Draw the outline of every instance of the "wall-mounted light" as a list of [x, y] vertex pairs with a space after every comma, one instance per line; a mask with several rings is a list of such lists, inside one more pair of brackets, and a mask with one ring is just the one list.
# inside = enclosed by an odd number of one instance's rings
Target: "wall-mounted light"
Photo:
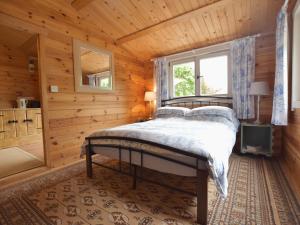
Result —
[[38, 59], [35, 57], [29, 57], [28, 64], [28, 70], [30, 74], [36, 73], [35, 72], [35, 61]]

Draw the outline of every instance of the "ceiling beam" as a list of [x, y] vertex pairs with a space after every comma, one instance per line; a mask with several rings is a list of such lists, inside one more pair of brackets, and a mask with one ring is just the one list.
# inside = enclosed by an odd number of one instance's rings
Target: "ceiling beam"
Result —
[[160, 23], [155, 24], [135, 32], [122, 37], [116, 40], [116, 44], [120, 44], [119, 45], [124, 43], [138, 38], [152, 33], [159, 30], [173, 25], [182, 22], [187, 21], [204, 13], [205, 12], [216, 9], [216, 8], [224, 6], [232, 2], [234, 0], [220, 0], [216, 2], [215, 2], [187, 12], [171, 18], [160, 22]]
[[79, 11], [80, 10], [82, 9], [94, 1], [95, 0], [73, 0], [71, 3], [72, 7]]

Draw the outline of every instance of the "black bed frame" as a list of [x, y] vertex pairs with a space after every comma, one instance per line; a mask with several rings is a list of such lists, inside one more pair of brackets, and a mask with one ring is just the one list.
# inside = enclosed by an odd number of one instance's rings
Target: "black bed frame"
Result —
[[[126, 137], [106, 136], [94, 136], [92, 137], [86, 137], [88, 144], [86, 147], [86, 158], [87, 176], [91, 178], [93, 177], [92, 164], [93, 164], [107, 168], [133, 177], [132, 189], [136, 189], [137, 179], [146, 181], [179, 191], [190, 195], [197, 196], [197, 223], [205, 225], [207, 224], [208, 204], [208, 169], [199, 169], [199, 161], [207, 163], [208, 158], [165, 145], [140, 139]], [[190, 192], [155, 181], [143, 177], [144, 155], [148, 155], [182, 165], [196, 170], [197, 182], [196, 193]], [[182, 106], [192, 108], [209, 105], [218, 105], [232, 107], [232, 101], [231, 97], [223, 96], [195, 96], [193, 97], [187, 97], [175, 98], [167, 100], [162, 100], [162, 106]], [[123, 140], [131, 142], [145, 144], [149, 146], [161, 148], [165, 150], [186, 156], [191, 157], [195, 159], [195, 166], [194, 166], [165, 156], [135, 148], [111, 144], [92, 144], [93, 140], [98, 140], [100, 139], [106, 139], [104, 140], [112, 139]], [[104, 147], [115, 148], [119, 151], [118, 168], [116, 169], [93, 161], [91, 157], [95, 154], [92, 147]], [[122, 170], [122, 150], [129, 152], [129, 171]], [[132, 164], [132, 152], [138, 152], [140, 156], [140, 165]]]

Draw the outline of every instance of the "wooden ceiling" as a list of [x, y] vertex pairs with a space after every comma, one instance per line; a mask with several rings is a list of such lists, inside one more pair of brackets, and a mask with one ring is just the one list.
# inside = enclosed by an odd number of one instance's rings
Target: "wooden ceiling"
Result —
[[19, 50], [28, 55], [32, 56], [36, 56], [37, 52], [37, 45], [36, 47], [37, 41], [37, 36], [24, 31], [21, 31], [9, 28], [9, 27], [0, 25], [0, 43], [1, 45], [11, 49], [15, 49]]
[[0, 12], [5, 13], [5, 10], [14, 10], [20, 19], [31, 20], [40, 21], [41, 26], [47, 26], [48, 29], [57, 28], [63, 32], [68, 28], [68, 32], [74, 33], [80, 30], [84, 30], [91, 35], [102, 38], [106, 41], [123, 47], [142, 61], [155, 57], [209, 45], [257, 33], [274, 32], [276, 20], [276, 16], [284, 0], [41, 0], [12, 0], [8, 1], [0, 1]]
[[73, 3], [83, 2], [88, 3], [76, 9], [82, 18], [96, 27], [99, 31], [115, 40], [118, 44], [122, 45], [132, 53], [144, 60], [154, 57], [212, 44], [252, 34], [274, 31], [275, 27], [276, 16], [283, 2], [282, 0], [173, 0], [80, 0], [75, 0]]

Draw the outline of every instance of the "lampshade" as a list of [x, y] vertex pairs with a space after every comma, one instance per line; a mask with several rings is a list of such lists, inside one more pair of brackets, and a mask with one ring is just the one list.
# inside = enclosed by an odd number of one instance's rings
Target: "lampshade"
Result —
[[250, 87], [250, 91], [249, 94], [251, 95], [255, 95], [259, 96], [268, 95], [270, 94], [270, 91], [269, 86], [267, 82], [252, 82]]
[[155, 93], [151, 91], [149, 91], [145, 92], [144, 102], [145, 101], [154, 101], [156, 98]]

